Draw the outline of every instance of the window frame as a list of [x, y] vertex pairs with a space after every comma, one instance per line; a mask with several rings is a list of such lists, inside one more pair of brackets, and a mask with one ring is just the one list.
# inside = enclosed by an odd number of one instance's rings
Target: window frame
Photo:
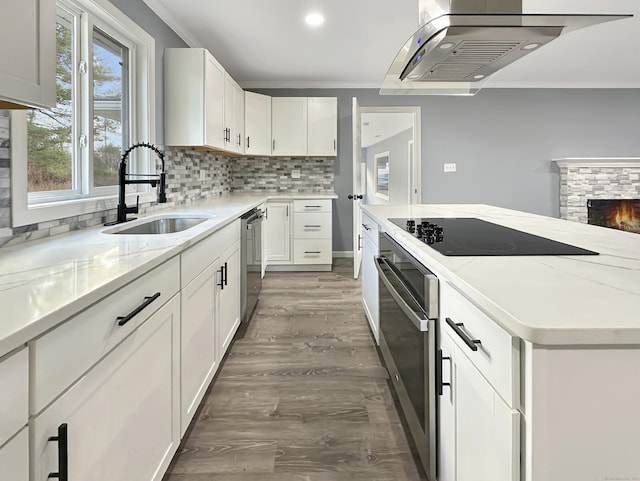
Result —
[[[82, 126], [78, 122], [78, 118], [74, 117], [74, 124], [80, 128], [74, 129], [73, 142], [78, 143], [81, 133], [91, 138], [86, 147], [77, 150], [79, 157], [76, 163], [79, 169], [89, 168], [89, 172], [79, 172], [80, 192], [69, 195], [70, 191], [63, 191], [68, 195], [61, 200], [56, 194], [45, 197], [31, 194], [33, 198], [41, 197], [40, 202], [30, 204], [27, 181], [27, 132], [26, 111], [11, 111], [11, 172], [12, 194], [12, 226], [16, 227], [85, 214], [98, 212], [116, 208], [118, 203], [117, 186], [93, 187], [93, 168], [88, 159], [93, 148], [93, 106], [89, 104], [91, 96], [80, 97], [80, 92], [88, 92], [91, 84], [92, 34], [94, 27], [113, 37], [129, 49], [129, 100], [131, 139], [155, 143], [155, 39], [107, 0], [56, 0], [56, 6], [65, 11], [83, 16], [79, 26], [86, 40], [79, 51], [79, 59], [87, 62], [87, 75], [76, 76], [79, 80], [74, 87], [74, 94], [82, 105], [77, 109], [89, 114], [82, 117]], [[141, 149], [139, 157], [130, 166], [133, 172], [149, 172], [156, 164], [145, 148]], [[142, 190], [128, 192], [127, 196], [130, 202], [136, 195], [140, 195], [140, 202], [150, 202], [156, 199], [153, 190], [144, 185]]]

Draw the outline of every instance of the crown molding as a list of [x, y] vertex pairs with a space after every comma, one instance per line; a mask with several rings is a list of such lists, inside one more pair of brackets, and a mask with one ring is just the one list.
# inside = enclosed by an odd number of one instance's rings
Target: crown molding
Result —
[[552, 159], [552, 162], [557, 164], [560, 168], [568, 168], [572, 167], [576, 168], [583, 167], [617, 167], [619, 168], [640, 167], [640, 157], [615, 157], [611, 158], [566, 158]]

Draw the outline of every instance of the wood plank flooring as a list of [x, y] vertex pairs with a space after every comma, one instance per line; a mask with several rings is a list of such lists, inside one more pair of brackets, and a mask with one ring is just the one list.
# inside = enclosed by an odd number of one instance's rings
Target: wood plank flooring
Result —
[[267, 273], [257, 309], [243, 337], [235, 341], [187, 436], [178, 451], [164, 479], [169, 481], [422, 481], [409, 447], [387, 383], [387, 373], [380, 361], [362, 309], [360, 281], [352, 280], [352, 264], [350, 259], [335, 259], [334, 271], [326, 273]]

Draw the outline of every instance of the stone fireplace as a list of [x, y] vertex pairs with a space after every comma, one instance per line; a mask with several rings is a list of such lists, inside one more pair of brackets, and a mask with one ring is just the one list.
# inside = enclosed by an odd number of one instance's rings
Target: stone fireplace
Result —
[[[619, 202], [623, 201], [640, 201], [640, 158], [567, 158], [554, 160], [560, 170], [560, 218], [585, 223], [604, 224], [605, 220], [597, 220], [611, 215], [602, 212], [607, 208], [612, 211], [615, 217], [615, 209], [628, 209], [630, 205], [634, 209], [638, 202]], [[589, 215], [590, 205], [592, 210], [590, 222]], [[607, 227], [620, 228], [613, 225], [606, 225]], [[605, 200], [613, 202], [592, 202]]]

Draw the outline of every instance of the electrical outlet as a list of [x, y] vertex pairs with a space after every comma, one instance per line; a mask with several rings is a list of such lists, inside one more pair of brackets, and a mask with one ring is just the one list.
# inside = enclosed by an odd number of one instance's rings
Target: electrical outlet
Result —
[[207, 178], [207, 171], [203, 169], [202, 168], [199, 172], [199, 180], [202, 181], [206, 180]]
[[301, 171], [298, 169], [293, 169], [291, 174], [291, 178], [294, 179], [299, 179], [301, 176]]
[[445, 173], [449, 173], [456, 172], [456, 164], [454, 163], [445, 163], [444, 166], [444, 171]]

